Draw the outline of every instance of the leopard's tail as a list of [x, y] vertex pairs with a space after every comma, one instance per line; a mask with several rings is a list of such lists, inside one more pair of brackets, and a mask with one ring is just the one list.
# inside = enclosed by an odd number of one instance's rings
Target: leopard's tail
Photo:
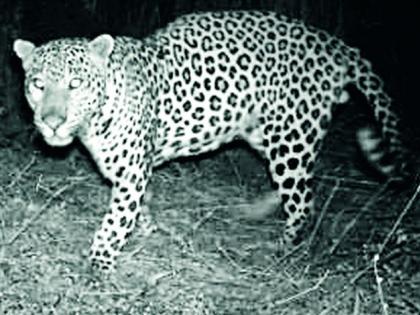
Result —
[[396, 156], [387, 148], [386, 144], [381, 135], [375, 127], [369, 125], [358, 129], [356, 133], [356, 137], [360, 148], [365, 158], [372, 167], [381, 174], [388, 178], [400, 177], [400, 172], [397, 165], [395, 160]]
[[372, 167], [387, 177], [397, 180], [404, 180], [411, 175], [408, 169], [408, 154], [402, 143], [401, 134], [400, 122], [392, 107], [392, 100], [384, 90], [383, 83], [379, 76], [374, 73], [371, 68], [371, 64], [366, 60], [360, 57], [357, 50], [353, 50], [350, 55], [348, 69], [348, 75], [351, 81], [361, 93], [365, 95], [375, 118], [376, 125], [361, 128], [357, 132], [357, 139], [361, 149], [366, 159]]

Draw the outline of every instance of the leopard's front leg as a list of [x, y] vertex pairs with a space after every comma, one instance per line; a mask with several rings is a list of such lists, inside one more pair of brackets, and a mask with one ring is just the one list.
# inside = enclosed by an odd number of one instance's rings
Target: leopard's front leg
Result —
[[104, 216], [101, 227], [95, 234], [91, 248], [90, 256], [93, 266], [104, 272], [114, 271], [116, 258], [119, 255], [129, 236], [135, 227], [137, 222], [142, 234], [146, 236], [155, 230], [155, 226], [150, 216], [148, 208], [143, 202], [147, 181], [146, 176], [142, 176], [139, 180], [136, 175], [127, 173], [122, 176], [125, 179], [114, 181], [110, 203], [110, 212]]

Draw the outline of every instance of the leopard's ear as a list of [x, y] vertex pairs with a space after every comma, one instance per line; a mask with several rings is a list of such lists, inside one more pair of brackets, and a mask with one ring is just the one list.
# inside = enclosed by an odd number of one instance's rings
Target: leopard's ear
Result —
[[20, 39], [16, 39], [13, 44], [13, 49], [16, 54], [20, 59], [25, 60], [29, 57], [35, 48], [35, 46], [32, 42]]
[[32, 43], [32, 42], [20, 39], [16, 39], [13, 44], [13, 49], [17, 56], [21, 59], [22, 63], [23, 70], [27, 70], [30, 66], [32, 58], [32, 54], [36, 46]]
[[98, 62], [103, 65], [105, 65], [107, 60], [109, 56], [112, 52], [114, 47], [114, 39], [111, 35], [105, 34], [103, 34], [98, 36], [89, 42], [88, 47], [89, 45], [89, 50], [94, 60]]

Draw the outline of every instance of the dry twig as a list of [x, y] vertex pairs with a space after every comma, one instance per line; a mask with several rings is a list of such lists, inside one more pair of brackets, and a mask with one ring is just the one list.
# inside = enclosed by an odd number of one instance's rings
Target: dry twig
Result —
[[327, 279], [329, 273], [328, 269], [321, 278], [319, 278], [317, 282], [313, 286], [302, 291], [296, 294], [275, 302], [275, 306], [277, 307], [284, 304], [289, 303], [302, 297], [310, 293], [319, 289], [323, 282]]
[[354, 226], [360, 217], [366, 212], [367, 212], [377, 199], [380, 195], [381, 196], [388, 187], [389, 182], [386, 182], [366, 203], [360, 210], [357, 214], [344, 228], [342, 232], [339, 236], [334, 242], [330, 249], [329, 250], [329, 254], [333, 254], [334, 253], [341, 242], [347, 234]]
[[382, 287], [383, 278], [379, 275], [379, 270], [378, 272], [377, 264], [379, 260], [379, 254], [376, 254], [373, 259], [373, 265], [376, 283], [377, 285], [378, 294], [380, 299], [381, 304], [383, 313], [384, 315], [388, 315], [388, 305], [385, 301], [385, 300]]
[[394, 234], [398, 227], [409, 210], [420, 193], [420, 185], [419, 183], [416, 190], [409, 200], [405, 206], [397, 219], [394, 224], [392, 228], [381, 245], [378, 254], [381, 254], [391, 238]]
[[72, 185], [66, 185], [56, 190], [56, 191], [40, 208], [31, 218], [26, 221], [25, 225], [20, 228], [11, 238], [11, 239], [3, 244], [4, 245], [9, 245], [13, 244], [24, 231], [26, 231], [29, 226], [48, 208], [52, 201], [58, 197], [60, 195]]

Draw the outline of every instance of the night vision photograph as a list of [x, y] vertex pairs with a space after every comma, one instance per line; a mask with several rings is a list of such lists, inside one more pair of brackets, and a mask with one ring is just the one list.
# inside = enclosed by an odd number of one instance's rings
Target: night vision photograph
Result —
[[419, 102], [420, 44], [418, 10], [415, 3], [372, 0], [118, 0], [1, 0], [0, 11], [0, 315], [390, 315], [420, 315], [420, 106]]

